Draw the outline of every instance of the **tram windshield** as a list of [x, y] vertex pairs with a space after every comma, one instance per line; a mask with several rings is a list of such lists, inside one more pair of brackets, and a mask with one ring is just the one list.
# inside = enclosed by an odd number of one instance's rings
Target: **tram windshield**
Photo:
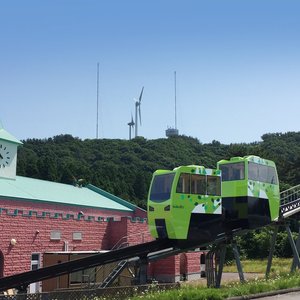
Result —
[[171, 173], [167, 174], [157, 175], [154, 178], [151, 189], [150, 194], [150, 200], [156, 202], [162, 202], [166, 200], [170, 199], [170, 195], [174, 178], [175, 174], [176, 173]]

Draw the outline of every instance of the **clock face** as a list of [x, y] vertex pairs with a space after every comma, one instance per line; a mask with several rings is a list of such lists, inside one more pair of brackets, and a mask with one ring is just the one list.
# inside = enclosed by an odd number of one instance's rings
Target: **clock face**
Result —
[[0, 143], [0, 168], [3, 168], [8, 167], [12, 159], [12, 154], [9, 149], [6, 145]]

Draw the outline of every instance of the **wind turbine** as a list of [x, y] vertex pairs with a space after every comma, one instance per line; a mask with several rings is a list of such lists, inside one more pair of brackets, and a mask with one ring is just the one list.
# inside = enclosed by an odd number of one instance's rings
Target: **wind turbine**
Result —
[[139, 117], [140, 126], [141, 124], [141, 103], [144, 87], [143, 87], [140, 94], [139, 99], [140, 100], [135, 100], [135, 137], [139, 136], [138, 135], [138, 119]]
[[131, 140], [131, 136], [132, 130], [135, 124], [134, 120], [133, 122], [133, 117], [131, 113], [131, 120], [128, 124], [129, 128], [129, 140]]

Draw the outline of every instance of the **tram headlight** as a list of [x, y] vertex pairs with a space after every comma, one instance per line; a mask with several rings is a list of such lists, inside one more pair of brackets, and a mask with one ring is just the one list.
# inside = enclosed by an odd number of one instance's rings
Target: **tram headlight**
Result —
[[164, 210], [165, 211], [170, 211], [170, 205], [169, 205], [165, 207]]
[[154, 211], [154, 207], [150, 206], [149, 207], [149, 211]]

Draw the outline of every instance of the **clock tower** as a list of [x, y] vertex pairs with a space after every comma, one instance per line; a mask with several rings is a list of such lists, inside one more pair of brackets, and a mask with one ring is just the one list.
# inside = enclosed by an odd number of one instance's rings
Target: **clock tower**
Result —
[[0, 122], [0, 178], [16, 179], [16, 175], [17, 155], [17, 147], [23, 143], [21, 142], [5, 130], [3, 128]]

